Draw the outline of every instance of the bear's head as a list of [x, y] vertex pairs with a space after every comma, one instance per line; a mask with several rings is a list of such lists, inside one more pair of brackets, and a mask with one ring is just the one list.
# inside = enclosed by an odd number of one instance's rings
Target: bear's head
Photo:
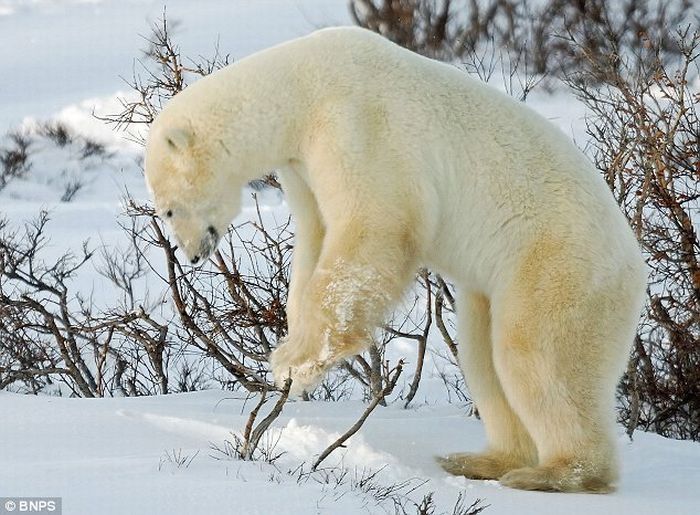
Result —
[[240, 193], [245, 181], [239, 180], [231, 170], [230, 163], [226, 162], [229, 155], [220, 139], [210, 137], [205, 127], [198, 128], [192, 121], [181, 117], [169, 116], [164, 110], [151, 126], [146, 147], [145, 168], [146, 181], [155, 203], [156, 211], [171, 229], [181, 249], [192, 264], [202, 263], [213, 253], [231, 221], [240, 212]]

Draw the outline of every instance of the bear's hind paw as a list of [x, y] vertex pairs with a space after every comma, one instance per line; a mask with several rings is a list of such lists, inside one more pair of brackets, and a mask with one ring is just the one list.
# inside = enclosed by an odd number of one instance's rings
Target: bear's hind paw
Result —
[[492, 453], [456, 453], [441, 457], [435, 457], [438, 464], [447, 472], [454, 475], [464, 476], [470, 479], [488, 480], [489, 479], [498, 479], [507, 472], [522, 465], [507, 459], [503, 456]]
[[577, 467], [563, 467], [542, 466], [538, 467], [526, 467], [512, 470], [499, 479], [502, 485], [515, 489], [560, 492], [608, 493], [615, 490], [610, 480], [592, 475], [583, 475]]

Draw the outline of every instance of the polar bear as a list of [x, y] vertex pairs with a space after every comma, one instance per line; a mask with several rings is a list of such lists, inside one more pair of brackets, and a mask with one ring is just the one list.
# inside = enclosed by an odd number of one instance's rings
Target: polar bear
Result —
[[448, 276], [457, 288], [461, 366], [486, 429], [489, 447], [483, 452], [450, 455], [439, 460], [448, 472], [478, 479], [497, 479], [509, 487], [537, 490], [606, 492], [612, 489], [616, 476], [613, 419], [614, 389], [628, 357], [645, 291], [645, 266], [634, 236], [601, 176], [568, 138], [530, 109], [452, 67], [415, 54], [361, 28], [325, 29], [247, 57], [202, 79], [174, 97], [154, 121], [147, 142], [145, 173], [157, 208], [193, 264], [204, 261], [239, 211], [241, 189], [250, 181], [276, 169], [297, 227], [288, 304], [288, 337], [270, 356], [277, 382], [291, 376], [296, 392], [314, 385], [335, 362], [361, 352], [369, 344], [373, 330], [404, 292], [420, 265]]

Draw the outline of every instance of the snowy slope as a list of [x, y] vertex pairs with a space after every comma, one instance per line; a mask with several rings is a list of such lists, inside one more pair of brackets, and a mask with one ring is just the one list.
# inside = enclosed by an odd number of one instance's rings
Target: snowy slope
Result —
[[161, 16], [166, 5], [168, 20], [183, 22], [175, 35], [184, 56], [210, 56], [218, 38], [221, 49], [237, 58], [327, 25], [349, 24], [349, 17], [345, 0], [205, 0], [196, 2], [183, 0], [0, 0], [0, 69], [5, 73], [11, 72], [13, 81], [4, 80], [0, 86], [0, 132], [15, 126], [26, 116], [45, 117], [64, 106], [78, 103], [89, 98], [110, 96], [125, 86], [119, 77], [131, 77], [134, 58], [139, 57], [138, 50], [146, 46], [142, 36], [149, 34], [149, 26]]
[[[340, 450], [329, 458], [328, 465], [344, 464], [351, 478], [344, 485], [323, 484], [322, 474], [298, 482], [294, 471], [302, 461], [308, 464], [329, 443], [352, 424], [364, 407], [359, 403], [290, 403], [271, 431], [276, 451], [286, 453], [273, 465], [224, 459], [209, 444], [221, 447], [232, 431], [241, 431], [245, 422], [243, 401], [226, 392], [208, 391], [157, 397], [89, 400], [23, 396], [1, 392], [2, 420], [0, 427], [0, 495], [30, 495], [63, 496], [64, 514], [136, 515], [173, 514], [327, 514], [394, 513], [392, 502], [379, 503], [372, 495], [350, 485], [351, 480], [387, 465], [378, 475], [377, 482], [385, 486], [412, 479], [411, 488], [427, 478], [430, 482], [410, 495], [417, 503], [427, 491], [435, 491], [439, 512], [450, 512], [461, 491], [469, 505], [475, 498], [483, 499], [488, 514], [600, 514], [633, 515], [654, 514], [693, 515], [700, 506], [700, 444], [665, 440], [655, 435], [636, 433], [633, 443], [620, 436], [624, 472], [618, 492], [610, 495], [532, 493], [507, 489], [494, 482], [471, 481], [446, 475], [433, 463], [433, 456], [447, 452], [479, 449], [485, 440], [480, 422], [463, 416], [458, 406], [423, 407], [411, 411], [393, 407], [377, 410], [346, 450]], [[173, 457], [193, 458], [190, 465], [177, 466]]]
[[[478, 482], [447, 476], [434, 464], [433, 455], [482, 448], [484, 437], [480, 421], [464, 417], [465, 408], [448, 404], [441, 380], [427, 373], [416, 400], [417, 409], [403, 410], [397, 405], [378, 409], [345, 451], [331, 455], [328, 465], [345, 467], [349, 474], [336, 485], [341, 468], [300, 478], [299, 465], [305, 461], [305, 470], [318, 453], [356, 420], [363, 409], [361, 402], [290, 403], [270, 434], [277, 451], [286, 453], [273, 465], [230, 460], [210, 447], [222, 447], [232, 431], [240, 431], [253, 401], [244, 404], [239, 394], [211, 391], [161, 397], [118, 399], [74, 399], [21, 396], [0, 391], [0, 496], [63, 496], [64, 514], [96, 514], [289, 513], [394, 513], [392, 499], [377, 500], [371, 489], [406, 483], [397, 493], [419, 502], [424, 494], [434, 490], [439, 512], [451, 512], [460, 492], [468, 505], [478, 497], [491, 506], [484, 513], [533, 513], [689, 514], [700, 513], [700, 445], [637, 432], [633, 443], [620, 436], [624, 472], [618, 493], [605, 496], [544, 494], [508, 490], [493, 482]], [[90, 111], [113, 112], [125, 86], [118, 76], [129, 77], [148, 25], [163, 13], [163, 3], [150, 0], [0, 0], [0, 68], [13, 78], [0, 84], [0, 132], [20, 126], [27, 128], [44, 119], [60, 120], [72, 130], [105, 144], [106, 155], [80, 159], [80, 146], [57, 149], [39, 139], [34, 143], [31, 174], [0, 191], [0, 214], [16, 224], [35, 216], [40, 209], [52, 210], [50, 256], [79, 247], [85, 239], [117, 245], [123, 237], [116, 220], [122, 211], [121, 197], [127, 189], [140, 200], [147, 197], [140, 170], [140, 151], [91, 117]], [[183, 22], [175, 37], [186, 56], [210, 55], [218, 36], [222, 50], [237, 58], [321, 26], [349, 23], [345, 0], [172, 0], [167, 3], [168, 19]], [[565, 95], [534, 92], [528, 102], [581, 143], [584, 137], [581, 107]], [[91, 268], [79, 277], [79, 284], [99, 290], [95, 301], [108, 299], [110, 291], [100, 291], [101, 280]], [[75, 176], [85, 183], [71, 202], [60, 202], [62, 188]], [[287, 207], [272, 195], [265, 199], [267, 210], [283, 219]], [[360, 480], [381, 469], [373, 483], [360, 487]], [[396, 350], [412, 356], [412, 344], [399, 344]], [[251, 215], [245, 209], [238, 222]]]

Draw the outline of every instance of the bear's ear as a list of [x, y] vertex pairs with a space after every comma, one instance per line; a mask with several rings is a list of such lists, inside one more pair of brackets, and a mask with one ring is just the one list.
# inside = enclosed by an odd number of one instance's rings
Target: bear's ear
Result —
[[167, 130], [165, 133], [165, 140], [170, 148], [173, 150], [181, 151], [185, 150], [193, 143], [194, 137], [194, 133], [192, 129], [188, 127], [175, 127]]

